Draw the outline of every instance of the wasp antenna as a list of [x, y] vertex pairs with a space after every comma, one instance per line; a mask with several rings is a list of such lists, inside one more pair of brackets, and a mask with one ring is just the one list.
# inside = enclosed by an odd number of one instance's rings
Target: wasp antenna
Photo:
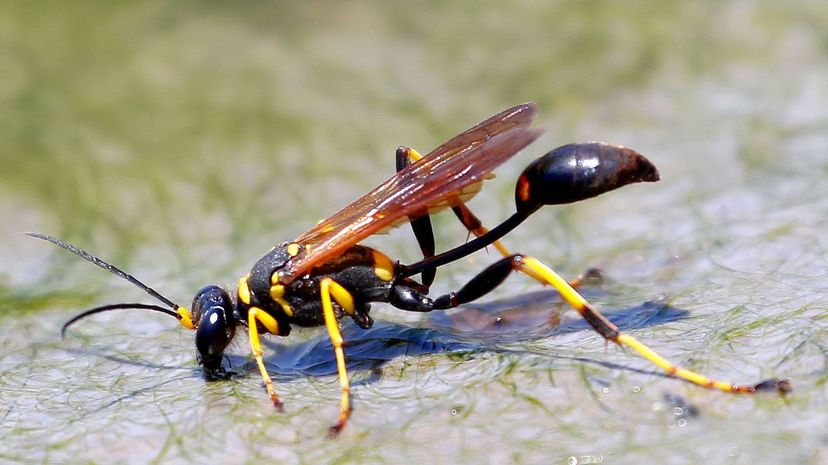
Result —
[[[142, 289], [156, 299], [167, 305], [173, 310], [177, 310], [180, 306], [174, 303], [153, 289], [143, 283], [133, 276], [123, 271], [117, 267], [85, 251], [55, 237], [40, 233], [32, 232], [25, 232], [26, 235], [50, 242], [62, 248], [71, 252], [103, 269], [108, 271]], [[128, 304], [132, 306], [138, 304]], [[136, 307], [140, 309], [146, 307]], [[86, 313], [79, 315], [82, 317]], [[75, 321], [74, 318], [71, 322]]]
[[65, 338], [66, 331], [69, 326], [81, 319], [94, 314], [112, 310], [127, 309], [139, 309], [156, 311], [170, 315], [179, 320], [183, 317], [174, 311], [157, 305], [137, 303], [120, 303], [118, 304], [111, 304], [93, 308], [82, 312], [76, 315], [69, 320], [65, 322], [61, 328], [61, 339]]

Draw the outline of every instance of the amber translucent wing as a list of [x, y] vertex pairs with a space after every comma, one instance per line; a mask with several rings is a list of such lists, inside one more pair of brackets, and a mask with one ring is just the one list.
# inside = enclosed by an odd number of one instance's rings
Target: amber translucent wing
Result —
[[371, 235], [395, 225], [411, 216], [417, 216], [440, 204], [450, 205], [452, 199], [467, 193], [467, 188], [480, 181], [493, 170], [540, 136], [541, 130], [527, 128], [537, 113], [534, 103], [525, 103], [500, 112], [444, 143], [417, 162], [406, 167], [371, 191], [321, 222], [293, 242], [308, 246], [290, 261], [280, 274], [283, 281], [288, 282], [310, 271], [313, 267], [332, 259], [349, 247]]
[[[525, 103], [502, 111], [454, 137], [433, 150], [419, 161], [393, 176], [374, 189], [326, 219], [318, 223], [314, 228], [297, 238], [295, 242], [303, 244], [313, 244], [340, 227], [344, 227], [358, 218], [366, 214], [366, 208], [381, 202], [381, 199], [395, 194], [395, 189], [404, 184], [400, 179], [428, 175], [439, 181], [441, 165], [458, 154], [487, 142], [492, 137], [513, 129], [528, 126], [534, 118], [537, 112], [536, 106], [532, 103]], [[504, 161], [513, 155], [513, 153], [504, 157]]]

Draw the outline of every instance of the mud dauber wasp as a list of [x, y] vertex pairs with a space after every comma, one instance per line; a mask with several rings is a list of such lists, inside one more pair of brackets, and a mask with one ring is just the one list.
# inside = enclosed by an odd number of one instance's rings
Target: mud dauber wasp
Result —
[[[234, 294], [214, 284], [203, 288], [195, 296], [190, 310], [178, 305], [116, 267], [57, 238], [35, 232], [28, 235], [54, 243], [136, 285], [168, 307], [138, 303], [121, 303], [93, 308], [78, 314], [63, 325], [61, 334], [79, 319], [101, 312], [119, 309], [144, 309], [172, 315], [187, 329], [194, 330], [198, 361], [208, 379], [222, 379], [230, 375], [222, 366], [223, 353], [239, 326], [247, 326], [251, 348], [271, 401], [279, 410], [283, 407], [264, 364], [260, 332], [287, 337], [292, 326], [326, 326], [333, 344], [341, 389], [341, 407], [337, 423], [328, 432], [336, 436], [350, 418], [350, 388], [338, 319], [349, 316], [363, 329], [374, 324], [369, 314], [371, 302], [385, 302], [400, 309], [417, 312], [449, 309], [475, 300], [495, 289], [515, 270], [553, 287], [604, 339], [632, 349], [670, 375], [707, 388], [740, 394], [775, 389], [784, 394], [791, 388], [787, 379], [773, 379], [751, 386], [718, 381], [674, 365], [632, 337], [623, 333], [574, 290], [572, 285], [534, 257], [510, 252], [498, 241], [544, 205], [564, 204], [590, 198], [630, 183], [658, 181], [658, 170], [644, 156], [628, 148], [602, 143], [585, 143], [560, 146], [531, 163], [518, 178], [515, 191], [516, 213], [489, 231], [464, 203], [476, 194], [492, 171], [534, 141], [543, 131], [528, 127], [538, 112], [533, 102], [505, 109], [451, 139], [424, 156], [403, 146], [396, 150], [396, 174], [293, 241], [276, 245], [241, 278]], [[459, 290], [432, 298], [427, 295], [438, 267], [460, 259], [492, 244], [504, 256], [474, 277]], [[406, 222], [411, 223], [424, 259], [409, 265], [399, 264], [377, 250], [357, 244], [365, 238]], [[449, 207], [475, 239], [436, 255], [430, 215]]]

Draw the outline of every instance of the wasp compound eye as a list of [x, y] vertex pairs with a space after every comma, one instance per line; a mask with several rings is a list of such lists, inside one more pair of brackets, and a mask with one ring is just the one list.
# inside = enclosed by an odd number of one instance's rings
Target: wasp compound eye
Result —
[[192, 307], [194, 319], [197, 323], [195, 339], [198, 361], [203, 367], [208, 376], [212, 372], [220, 370], [223, 352], [234, 336], [236, 324], [236, 320], [233, 309], [233, 303], [227, 292], [217, 286], [207, 286], [197, 293], [194, 299]]

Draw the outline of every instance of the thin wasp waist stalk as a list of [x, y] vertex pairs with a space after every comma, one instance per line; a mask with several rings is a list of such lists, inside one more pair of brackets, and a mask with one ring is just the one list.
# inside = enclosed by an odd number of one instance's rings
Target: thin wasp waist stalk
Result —
[[[370, 305], [379, 301], [407, 311], [422, 312], [450, 309], [482, 297], [500, 285], [512, 272], [519, 272], [553, 288], [605, 339], [633, 350], [672, 376], [706, 388], [735, 393], [753, 393], [760, 390], [776, 390], [784, 395], [791, 388], [787, 379], [772, 379], [753, 385], [740, 385], [713, 379], [673, 364], [631, 336], [622, 332], [579, 294], [572, 285], [533, 256], [510, 252], [499, 240], [543, 206], [570, 203], [590, 198], [631, 183], [658, 181], [659, 173], [652, 163], [633, 149], [597, 142], [571, 144], [554, 149], [532, 162], [519, 176], [515, 190], [516, 213], [489, 231], [465, 204], [481, 189], [482, 182], [498, 167], [538, 138], [543, 131], [529, 127], [538, 112], [534, 103], [526, 103], [503, 110], [454, 137], [424, 156], [409, 147], [396, 149], [396, 174], [291, 242], [278, 244], [257, 261], [232, 292], [211, 284], [197, 292], [189, 309], [178, 305], [124, 271], [68, 243], [45, 234], [26, 233], [67, 250], [137, 286], [163, 304], [121, 303], [93, 308], [78, 314], [62, 325], [62, 337], [70, 325], [87, 316], [116, 309], [137, 309], [161, 312], [175, 317], [183, 327], [194, 331], [197, 359], [207, 379], [223, 379], [232, 374], [222, 365], [224, 352], [239, 327], [246, 328], [252, 352], [271, 402], [281, 411], [282, 403], [264, 364], [261, 332], [286, 337], [294, 325], [302, 327], [325, 326], [332, 340], [341, 390], [339, 417], [328, 433], [334, 437], [345, 427], [351, 413], [349, 384], [339, 320], [348, 316], [363, 329], [371, 327]], [[434, 297], [427, 295], [439, 267], [456, 261], [492, 244], [503, 256], [456, 291]], [[365, 238], [403, 223], [410, 223], [424, 259], [413, 264], [399, 264], [380, 251], [358, 244]], [[430, 215], [449, 207], [475, 239], [436, 255]]]

